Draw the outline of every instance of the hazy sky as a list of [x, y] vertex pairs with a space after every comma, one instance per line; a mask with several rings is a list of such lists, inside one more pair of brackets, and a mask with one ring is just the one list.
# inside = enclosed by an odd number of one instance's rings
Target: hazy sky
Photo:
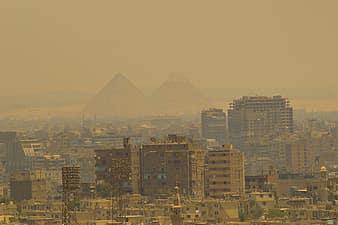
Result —
[[156, 87], [172, 72], [178, 72], [186, 75], [197, 87], [319, 87], [338, 88], [338, 0], [332, 0], [223, 0], [201, 1], [197, 0], [143, 1], [110, 0], [104, 1], [69, 1], [23, 1], [9, 0], [0, 2], [0, 95], [11, 95], [61, 90], [95, 92], [100, 88], [117, 72], [123, 73], [139, 87]]

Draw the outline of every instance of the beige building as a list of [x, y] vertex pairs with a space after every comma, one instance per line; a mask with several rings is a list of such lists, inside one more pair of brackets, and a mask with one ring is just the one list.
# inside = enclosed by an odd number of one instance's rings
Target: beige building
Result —
[[254, 207], [256, 207], [258, 206], [264, 209], [270, 209], [274, 208], [275, 204], [276, 204], [274, 194], [271, 192], [251, 192], [253, 193], [249, 193], [249, 199], [255, 203]]
[[194, 224], [194, 222], [203, 222], [209, 224], [216, 224], [221, 223], [225, 221], [239, 221], [239, 205], [240, 205], [239, 201], [230, 200], [212, 199], [205, 199], [203, 200], [185, 200], [183, 208], [182, 213], [184, 217], [184, 224]]
[[287, 144], [286, 149], [286, 165], [290, 172], [293, 173], [309, 174], [313, 174], [313, 173], [315, 169], [315, 154], [312, 148], [308, 145], [307, 144], [305, 140], [296, 138], [292, 140]]
[[231, 145], [223, 145], [223, 147], [219, 149], [208, 150], [206, 161], [207, 166], [205, 174], [206, 190], [206, 195], [210, 197], [219, 198], [224, 197], [224, 194], [228, 192], [236, 193], [240, 195], [244, 194], [245, 188], [244, 163], [244, 155], [239, 150], [233, 149]]

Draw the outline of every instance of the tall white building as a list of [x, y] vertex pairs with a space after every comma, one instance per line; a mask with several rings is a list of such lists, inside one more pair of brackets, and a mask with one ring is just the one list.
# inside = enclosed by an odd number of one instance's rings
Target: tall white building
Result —
[[278, 136], [285, 133], [293, 133], [293, 109], [287, 99], [280, 96], [267, 97], [265, 96], [245, 96], [241, 98], [234, 100], [230, 105], [228, 112], [229, 134], [231, 144], [243, 151], [247, 151], [250, 150], [250, 146], [256, 146], [268, 139]]

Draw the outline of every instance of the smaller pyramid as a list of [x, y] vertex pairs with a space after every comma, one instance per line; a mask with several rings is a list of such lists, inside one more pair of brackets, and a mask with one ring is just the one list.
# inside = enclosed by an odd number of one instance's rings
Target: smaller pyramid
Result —
[[186, 77], [177, 75], [172, 75], [152, 94], [152, 102], [159, 106], [158, 108], [162, 110], [162, 111], [158, 113], [167, 113], [171, 114], [184, 113], [194, 113], [198, 112], [208, 104], [208, 100], [206, 96], [187, 79]]

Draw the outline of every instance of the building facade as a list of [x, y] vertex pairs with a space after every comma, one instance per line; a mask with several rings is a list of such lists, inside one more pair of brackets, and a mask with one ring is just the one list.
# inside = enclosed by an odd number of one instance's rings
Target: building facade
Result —
[[178, 139], [172, 139], [172, 142], [162, 143], [156, 143], [143, 145], [141, 152], [141, 187], [143, 195], [152, 196], [156, 196], [167, 195], [173, 192], [175, 186], [179, 186], [182, 194], [197, 197], [202, 197], [204, 194], [204, 159], [205, 153], [202, 149], [184, 141], [182, 142], [173, 142]]
[[212, 109], [203, 110], [201, 113], [201, 129], [202, 137], [206, 139], [215, 139], [220, 145], [226, 144], [227, 135], [226, 129], [227, 131], [226, 124], [226, 116], [225, 112], [221, 109], [211, 108]]
[[5, 163], [5, 167], [8, 174], [9, 174], [16, 170], [22, 170], [27, 169], [29, 168], [29, 164], [26, 160], [26, 158], [23, 150], [20, 143], [19, 142], [16, 132], [0, 132], [0, 143], [2, 146], [1, 148], [4, 153]]
[[47, 195], [48, 189], [47, 191], [46, 173], [42, 170], [37, 170], [29, 171], [26, 170], [22, 171], [17, 171], [12, 174], [10, 180], [10, 199], [17, 201], [29, 200], [31, 199], [36, 200], [47, 199]]
[[287, 99], [280, 96], [267, 97], [265, 96], [246, 96], [235, 100], [230, 105], [228, 111], [228, 121], [230, 142], [237, 148], [238, 148], [242, 151], [249, 151], [251, 145], [257, 145], [257, 143], [262, 143], [266, 139], [277, 136], [284, 133], [293, 133], [293, 109]]
[[206, 170], [205, 175], [206, 189], [206, 196], [216, 198], [223, 198], [225, 193], [230, 192], [242, 195], [245, 190], [244, 161], [244, 155], [239, 150], [233, 149], [231, 145], [224, 145], [223, 147], [218, 149], [208, 150], [206, 161]]
[[97, 184], [106, 183], [110, 184], [114, 187], [118, 187], [123, 193], [139, 193], [140, 185], [140, 149], [136, 146], [129, 144], [126, 138], [125, 143], [123, 148], [103, 149], [95, 150], [95, 166], [96, 182]]
[[288, 172], [292, 173], [305, 174], [313, 174], [315, 171], [315, 156], [314, 149], [310, 147], [304, 139], [300, 138], [293, 138], [289, 140], [289, 141], [286, 145], [286, 159], [285, 163], [287, 168], [288, 168]]

